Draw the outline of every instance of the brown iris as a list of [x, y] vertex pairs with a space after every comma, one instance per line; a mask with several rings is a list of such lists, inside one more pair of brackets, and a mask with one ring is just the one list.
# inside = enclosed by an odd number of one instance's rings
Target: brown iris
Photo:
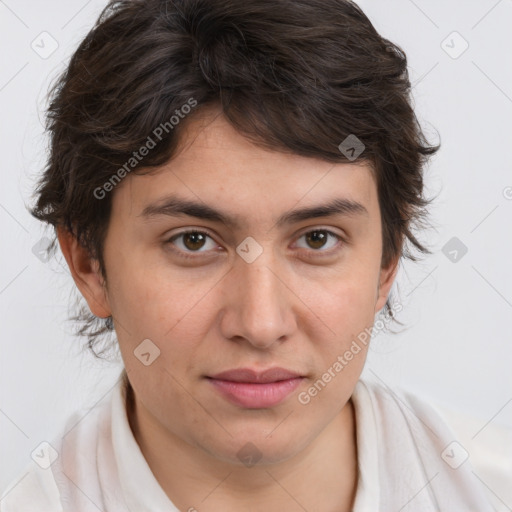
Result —
[[313, 248], [317, 249], [324, 246], [328, 236], [326, 231], [315, 230], [310, 232], [305, 235], [307, 240], [308, 245]]
[[206, 238], [204, 234], [199, 232], [193, 232], [189, 233], [185, 233], [183, 236], [183, 242], [185, 246], [188, 249], [193, 251], [202, 248], [205, 242]]

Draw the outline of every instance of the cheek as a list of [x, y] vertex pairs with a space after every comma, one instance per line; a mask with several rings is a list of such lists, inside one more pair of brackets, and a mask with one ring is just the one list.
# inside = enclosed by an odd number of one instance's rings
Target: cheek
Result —
[[[371, 329], [374, 319], [375, 286], [371, 278], [352, 275], [350, 279], [340, 280], [325, 287], [310, 298], [320, 305], [319, 315], [333, 332], [331, 336], [315, 342], [315, 351], [318, 356], [316, 367], [318, 372], [310, 388], [305, 391], [301, 404], [311, 402], [317, 405], [313, 407], [332, 409], [332, 403], [343, 403], [349, 396], [363, 369], [371, 337]], [[310, 336], [311, 341], [316, 339]]]
[[133, 336], [137, 336], [161, 338], [178, 324], [186, 319], [189, 314], [199, 305], [214, 283], [207, 279], [201, 278], [197, 272], [195, 276], [186, 275], [161, 261], [152, 264], [150, 256], [145, 257], [141, 255], [120, 259], [112, 269], [109, 279], [109, 302], [112, 308], [114, 316], [122, 323], [131, 327], [127, 329]]
[[335, 395], [357, 380], [364, 365], [374, 318], [375, 292], [376, 286], [369, 274], [363, 275], [354, 272], [345, 278], [332, 279], [320, 287], [315, 287], [304, 301], [312, 305], [312, 308], [324, 324], [328, 326], [331, 334], [320, 340], [315, 336], [313, 325], [308, 335], [308, 339], [315, 340], [315, 351], [318, 357], [317, 366], [319, 374], [316, 376], [325, 382], [333, 382], [328, 386], [329, 391], [323, 394], [320, 403], [334, 399]]
[[309, 283], [303, 283], [304, 300], [314, 310], [339, 337], [346, 337], [351, 329], [358, 329], [366, 327], [372, 322], [374, 317], [377, 286], [377, 278], [367, 266], [363, 272], [351, 270], [326, 279], [321, 283], [316, 283], [314, 287]]

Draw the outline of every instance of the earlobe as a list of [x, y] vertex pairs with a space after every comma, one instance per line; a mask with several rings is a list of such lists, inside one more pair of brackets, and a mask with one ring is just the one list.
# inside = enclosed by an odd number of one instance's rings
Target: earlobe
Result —
[[111, 312], [108, 300], [105, 284], [100, 272], [98, 260], [91, 257], [87, 249], [81, 245], [73, 234], [63, 227], [59, 227], [57, 230], [58, 241], [71, 273], [76, 285], [87, 302], [92, 313], [97, 317], [104, 318], [111, 316]]

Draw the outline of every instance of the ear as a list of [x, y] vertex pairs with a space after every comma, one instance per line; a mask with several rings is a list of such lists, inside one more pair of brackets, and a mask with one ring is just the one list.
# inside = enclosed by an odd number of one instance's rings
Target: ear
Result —
[[98, 260], [91, 258], [89, 253], [67, 229], [60, 227], [57, 230], [57, 235], [60, 246], [76, 285], [87, 302], [92, 313], [97, 317], [104, 318], [111, 316], [111, 312], [108, 300], [104, 281], [99, 270], [99, 264]]
[[379, 311], [384, 307], [388, 297], [391, 288], [399, 268], [399, 254], [395, 259], [391, 261], [390, 265], [386, 268], [382, 268], [379, 275], [379, 282], [377, 290], [377, 295], [375, 309], [375, 314]]

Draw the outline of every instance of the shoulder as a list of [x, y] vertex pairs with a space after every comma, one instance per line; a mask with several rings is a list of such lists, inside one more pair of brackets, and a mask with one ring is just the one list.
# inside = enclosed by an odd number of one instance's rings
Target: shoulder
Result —
[[463, 454], [471, 464], [475, 473], [487, 490], [489, 496], [496, 506], [497, 510], [509, 510], [509, 506], [512, 502], [512, 428], [506, 427], [488, 419], [466, 414], [454, 409], [433, 402], [432, 406], [454, 432]]
[[[391, 447], [409, 447], [409, 451], [415, 451], [415, 457], [409, 456], [410, 461], [414, 458], [421, 460], [423, 467], [430, 468], [432, 475], [439, 471], [456, 485], [465, 479], [468, 488], [480, 488], [496, 510], [501, 510], [504, 503], [512, 503], [512, 430], [476, 417], [469, 416], [445, 407], [399, 388], [393, 388], [382, 382], [364, 379], [358, 382], [353, 396], [354, 404], [366, 422], [373, 421], [379, 444]], [[396, 457], [391, 448], [383, 454], [391, 458]], [[407, 454], [403, 453], [401, 457], [407, 458]], [[408, 446], [407, 439], [412, 441]]]
[[101, 438], [110, 433], [110, 414], [112, 390], [91, 408], [78, 409], [68, 417], [56, 436], [49, 440], [39, 443], [31, 454], [31, 461], [25, 467], [18, 477], [14, 479], [2, 493], [0, 499], [0, 512], [63, 512], [65, 505], [72, 503], [72, 489], [77, 481], [83, 480], [93, 474], [97, 474], [96, 457]]
[[59, 491], [52, 473], [49, 469], [43, 470], [34, 463], [30, 463], [24, 469], [18, 478], [11, 482], [2, 494], [0, 500], [0, 512], [39, 512], [43, 510], [50, 512], [63, 512]]

